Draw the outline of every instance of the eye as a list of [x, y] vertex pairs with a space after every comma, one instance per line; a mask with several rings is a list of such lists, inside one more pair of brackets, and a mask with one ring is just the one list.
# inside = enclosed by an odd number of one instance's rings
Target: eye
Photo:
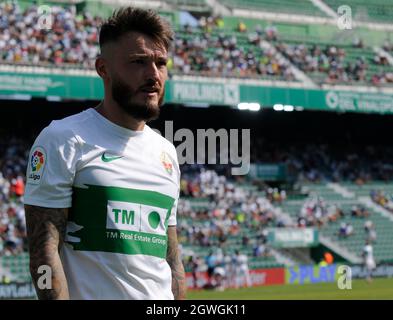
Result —
[[157, 63], [158, 66], [161, 67], [166, 67], [167, 65], [167, 60], [159, 60]]
[[134, 64], [141, 64], [139, 65], [144, 64], [145, 60], [144, 62], [144, 59], [134, 59], [136, 60], [132, 60], [131, 63]]

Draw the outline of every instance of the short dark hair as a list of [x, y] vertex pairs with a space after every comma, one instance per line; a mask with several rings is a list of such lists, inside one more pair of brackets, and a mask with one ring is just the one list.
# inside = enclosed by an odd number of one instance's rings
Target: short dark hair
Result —
[[173, 40], [173, 32], [170, 24], [155, 11], [150, 9], [146, 9], [130, 7], [122, 7], [112, 13], [113, 14], [101, 25], [99, 37], [99, 44], [101, 51], [104, 44], [113, 41], [117, 41], [120, 37], [129, 32], [133, 31], [142, 33], [151, 37], [156, 41], [164, 45], [165, 49], [168, 51]]

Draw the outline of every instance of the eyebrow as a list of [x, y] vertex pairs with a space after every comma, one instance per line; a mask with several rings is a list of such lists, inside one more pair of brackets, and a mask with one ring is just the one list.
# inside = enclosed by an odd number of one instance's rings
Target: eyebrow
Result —
[[169, 58], [165, 55], [161, 56], [162, 55], [158, 56], [151, 55], [145, 54], [130, 54], [129, 57], [130, 59], [141, 58], [146, 58], [144, 59], [152, 57], [162, 60], [166, 60]]

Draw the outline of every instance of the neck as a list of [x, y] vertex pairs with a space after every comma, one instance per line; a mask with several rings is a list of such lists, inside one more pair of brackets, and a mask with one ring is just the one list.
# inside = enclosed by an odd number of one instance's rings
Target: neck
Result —
[[135, 131], [142, 131], [145, 125], [145, 121], [136, 119], [131, 116], [125, 112], [114, 102], [112, 103], [105, 99], [99, 103], [99, 105], [94, 109], [110, 121], [122, 127]]

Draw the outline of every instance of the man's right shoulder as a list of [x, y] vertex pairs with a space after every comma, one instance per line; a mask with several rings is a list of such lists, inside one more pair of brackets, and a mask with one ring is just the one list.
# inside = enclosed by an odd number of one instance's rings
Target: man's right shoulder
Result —
[[74, 137], [86, 124], [91, 116], [89, 109], [59, 120], [54, 120], [46, 127], [42, 130], [39, 136], [49, 136], [54, 139], [58, 140], [69, 139]]

